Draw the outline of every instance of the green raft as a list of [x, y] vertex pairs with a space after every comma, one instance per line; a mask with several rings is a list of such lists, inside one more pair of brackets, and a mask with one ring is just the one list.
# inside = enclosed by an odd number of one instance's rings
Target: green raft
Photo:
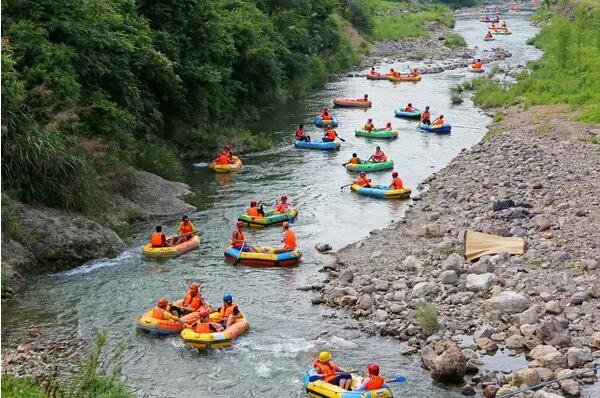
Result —
[[353, 164], [349, 163], [345, 165], [346, 169], [350, 171], [369, 171], [367, 172], [383, 170], [393, 169], [394, 165], [393, 160], [389, 160], [382, 162], [378, 162], [368, 161], [361, 163], [357, 164]]
[[252, 227], [265, 227], [265, 226], [281, 224], [286, 221], [293, 221], [297, 217], [298, 213], [297, 209], [292, 208], [289, 212], [285, 213], [279, 213], [274, 210], [265, 211], [265, 217], [260, 216], [256, 217], [245, 214], [239, 216], [238, 220], [243, 222]]
[[393, 130], [375, 129], [371, 131], [359, 129], [355, 129], [355, 135], [358, 136], [373, 138], [390, 139], [394, 139], [398, 137], [398, 130]]

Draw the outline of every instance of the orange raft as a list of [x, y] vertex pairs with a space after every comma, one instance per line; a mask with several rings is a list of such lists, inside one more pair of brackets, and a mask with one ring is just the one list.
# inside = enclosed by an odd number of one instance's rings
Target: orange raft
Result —
[[[202, 333], [198, 333], [190, 328], [183, 329], [180, 334], [188, 346], [199, 349], [212, 349], [229, 347], [233, 344], [233, 340], [249, 330], [249, 324], [245, 317], [241, 314], [236, 317], [236, 318], [234, 323], [223, 331], [222, 332]], [[219, 319], [219, 313], [215, 312], [210, 314], [211, 319], [215, 320]]]
[[334, 105], [340, 107], [348, 107], [367, 108], [372, 106], [372, 104], [371, 100], [361, 100], [347, 99], [337, 98], [333, 100]]
[[388, 80], [388, 74], [384, 74], [376, 73], [374, 74], [370, 73], [366, 75], [366, 78], [369, 80]]
[[138, 317], [137, 324], [137, 329], [145, 333], [161, 336], [165, 336], [169, 335], [178, 334], [182, 331], [184, 323], [187, 324], [191, 324], [198, 320], [199, 316], [197, 312], [193, 312], [180, 318], [180, 321], [152, 318], [152, 309], [144, 314]]
[[406, 75], [392, 76], [388, 76], [388, 80], [392, 81], [393, 82], [416, 82], [420, 81], [422, 77], [421, 76], [420, 74], [416, 75]]

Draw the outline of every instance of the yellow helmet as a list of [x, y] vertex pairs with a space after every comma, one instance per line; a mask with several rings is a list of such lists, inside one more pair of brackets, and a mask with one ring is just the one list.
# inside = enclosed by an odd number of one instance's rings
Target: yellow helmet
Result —
[[328, 361], [332, 358], [332, 354], [329, 352], [324, 351], [319, 353], [319, 360], [322, 362], [326, 362]]

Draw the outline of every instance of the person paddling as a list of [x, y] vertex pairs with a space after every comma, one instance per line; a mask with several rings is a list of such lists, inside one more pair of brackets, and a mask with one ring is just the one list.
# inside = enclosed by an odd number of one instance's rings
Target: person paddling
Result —
[[393, 129], [391, 122], [387, 122], [385, 128], [382, 130], [388, 131], [392, 131]]
[[355, 152], [354, 154], [353, 152], [352, 157], [346, 164], [361, 164], [362, 162], [361, 160]]
[[379, 375], [380, 370], [378, 364], [368, 364], [367, 366], [368, 376], [364, 378], [362, 382], [354, 387], [353, 390], [358, 391], [370, 391], [379, 389], [384, 388], [389, 388], [389, 386], [385, 383], [385, 379]]
[[485, 38], [489, 39], [493, 38], [493, 36], [491, 32], [489, 30], [485, 36]]
[[444, 125], [444, 115], [442, 114], [440, 114], [438, 118], [434, 120], [433, 125], [435, 127], [440, 127]]
[[403, 188], [403, 182], [400, 178], [397, 172], [393, 172], [392, 175], [392, 181], [389, 187], [387, 188], [390, 190], [398, 190]]
[[156, 306], [152, 309], [151, 313], [151, 317], [155, 319], [164, 320], [171, 320], [178, 321], [180, 318], [170, 312], [170, 307], [167, 298], [162, 298], [157, 301]]
[[330, 113], [329, 112], [328, 108], [324, 107], [320, 116], [321, 120], [326, 121], [332, 120], [332, 117]]
[[375, 129], [375, 126], [373, 122], [372, 118], [369, 118], [364, 126], [363, 125], [363, 130], [367, 131], [371, 131]]
[[235, 321], [235, 316], [240, 315], [240, 311], [238, 305], [233, 303], [233, 299], [230, 294], [226, 294], [223, 298], [223, 302], [222, 306], [218, 309], [220, 320], [221, 325], [227, 328], [232, 325]]
[[195, 325], [194, 330], [197, 333], [207, 333], [220, 332], [224, 330], [224, 327], [219, 323], [212, 321], [210, 317], [210, 313], [207, 311], [203, 311], [199, 313], [199, 318]]
[[166, 247], [171, 246], [170, 242], [162, 231], [162, 225], [161, 227], [160, 225], [155, 227], [155, 232], [152, 233], [149, 243], [150, 243], [152, 247]]
[[296, 250], [297, 246], [296, 239], [296, 234], [290, 229], [290, 225], [287, 221], [282, 224], [282, 230], [283, 232], [282, 237], [283, 249], [287, 251], [291, 251]]
[[368, 96], [368, 94], [364, 94], [363, 98], [360, 98], [356, 100], [358, 101], [367, 102], [369, 101]]
[[338, 136], [336, 131], [329, 125], [326, 128], [325, 134], [323, 138], [322, 139], [323, 142], [330, 142], [335, 141], [335, 140], [337, 137]]
[[251, 252], [255, 250], [252, 246], [245, 244], [244, 235], [242, 231], [242, 227], [244, 226], [244, 222], [240, 221], [237, 221], [235, 230], [232, 232], [230, 241], [231, 247], [237, 250], [240, 250], [244, 252]]
[[482, 68], [482, 64], [480, 59], [477, 59], [472, 65], [474, 69], [480, 69]]
[[412, 104], [413, 103], [407, 103], [409, 104], [405, 107], [404, 112], [406, 112], [411, 113], [415, 111], [415, 109]]
[[353, 183], [360, 185], [361, 187], [370, 188], [371, 186], [371, 179], [367, 179], [366, 174], [364, 171], [360, 171], [358, 179]]
[[290, 211], [292, 208], [291, 204], [288, 201], [288, 196], [286, 195], [282, 195], [279, 202], [274, 206], [275, 211], [281, 214], [284, 214]]
[[431, 116], [429, 108], [431, 107], [427, 106], [426, 106], [421, 116], [421, 124], [430, 125], [431, 123], [431, 119], [430, 121]]
[[295, 130], [294, 139], [297, 141], [304, 141], [309, 142], [310, 140], [310, 136], [308, 136], [305, 134], [304, 127], [301, 123], [299, 126], [295, 128]]
[[381, 149], [379, 145], [378, 147], [377, 145], [375, 153], [371, 156], [371, 158], [373, 161], [374, 162], [385, 162], [387, 159], [387, 157]]
[[178, 228], [178, 235], [175, 244], [180, 244], [188, 240], [197, 233], [196, 227], [194, 225], [189, 219], [187, 215], [183, 215]]
[[336, 385], [345, 390], [349, 390], [351, 385], [352, 379], [350, 373], [331, 361], [332, 355], [328, 352], [324, 351], [319, 353], [318, 359], [313, 362], [313, 367], [324, 382]]
[[250, 201], [250, 206], [247, 210], [247, 215], [254, 217], [264, 217], [264, 213], [263, 206], [258, 207], [258, 203], [255, 201]]

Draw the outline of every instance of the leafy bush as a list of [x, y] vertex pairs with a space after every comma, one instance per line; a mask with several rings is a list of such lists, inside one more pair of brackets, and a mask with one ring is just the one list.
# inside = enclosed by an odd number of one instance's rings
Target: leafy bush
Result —
[[374, 20], [373, 11], [365, 0], [348, 0], [342, 2], [343, 12], [343, 16], [355, 27], [362, 33], [368, 34], [372, 32], [374, 25]]
[[[450, 27], [454, 27], [454, 20], [450, 12], [449, 8], [441, 5], [416, 5], [412, 3], [405, 4], [392, 2], [381, 1], [377, 1], [374, 8], [379, 15], [375, 20], [373, 32], [370, 36], [374, 40], [378, 41], [385, 40], [397, 40], [405, 38], [420, 37], [426, 34], [427, 23], [438, 22]], [[418, 11], [414, 13], [414, 7], [419, 7]]]
[[455, 48], [466, 47], [467, 45], [466, 41], [465, 40], [460, 34], [456, 33], [449, 33], [444, 39], [444, 45], [449, 48]]
[[436, 311], [430, 304], [422, 302], [418, 306], [415, 312], [415, 318], [417, 325], [425, 334], [430, 335], [434, 333], [438, 330], [439, 326], [437, 315]]
[[2, 376], [1, 385], [1, 395], [6, 398], [48, 398], [47, 394], [29, 378], [22, 378], [11, 376]]
[[156, 174], [164, 178], [174, 180], [178, 180], [182, 178], [184, 174], [184, 169], [180, 160], [172, 147], [166, 144], [158, 142], [147, 142], [141, 146], [136, 159], [136, 165], [143, 170]]
[[500, 113], [496, 113], [493, 118], [494, 122], [500, 122], [504, 120], [505, 118], [504, 114]]

